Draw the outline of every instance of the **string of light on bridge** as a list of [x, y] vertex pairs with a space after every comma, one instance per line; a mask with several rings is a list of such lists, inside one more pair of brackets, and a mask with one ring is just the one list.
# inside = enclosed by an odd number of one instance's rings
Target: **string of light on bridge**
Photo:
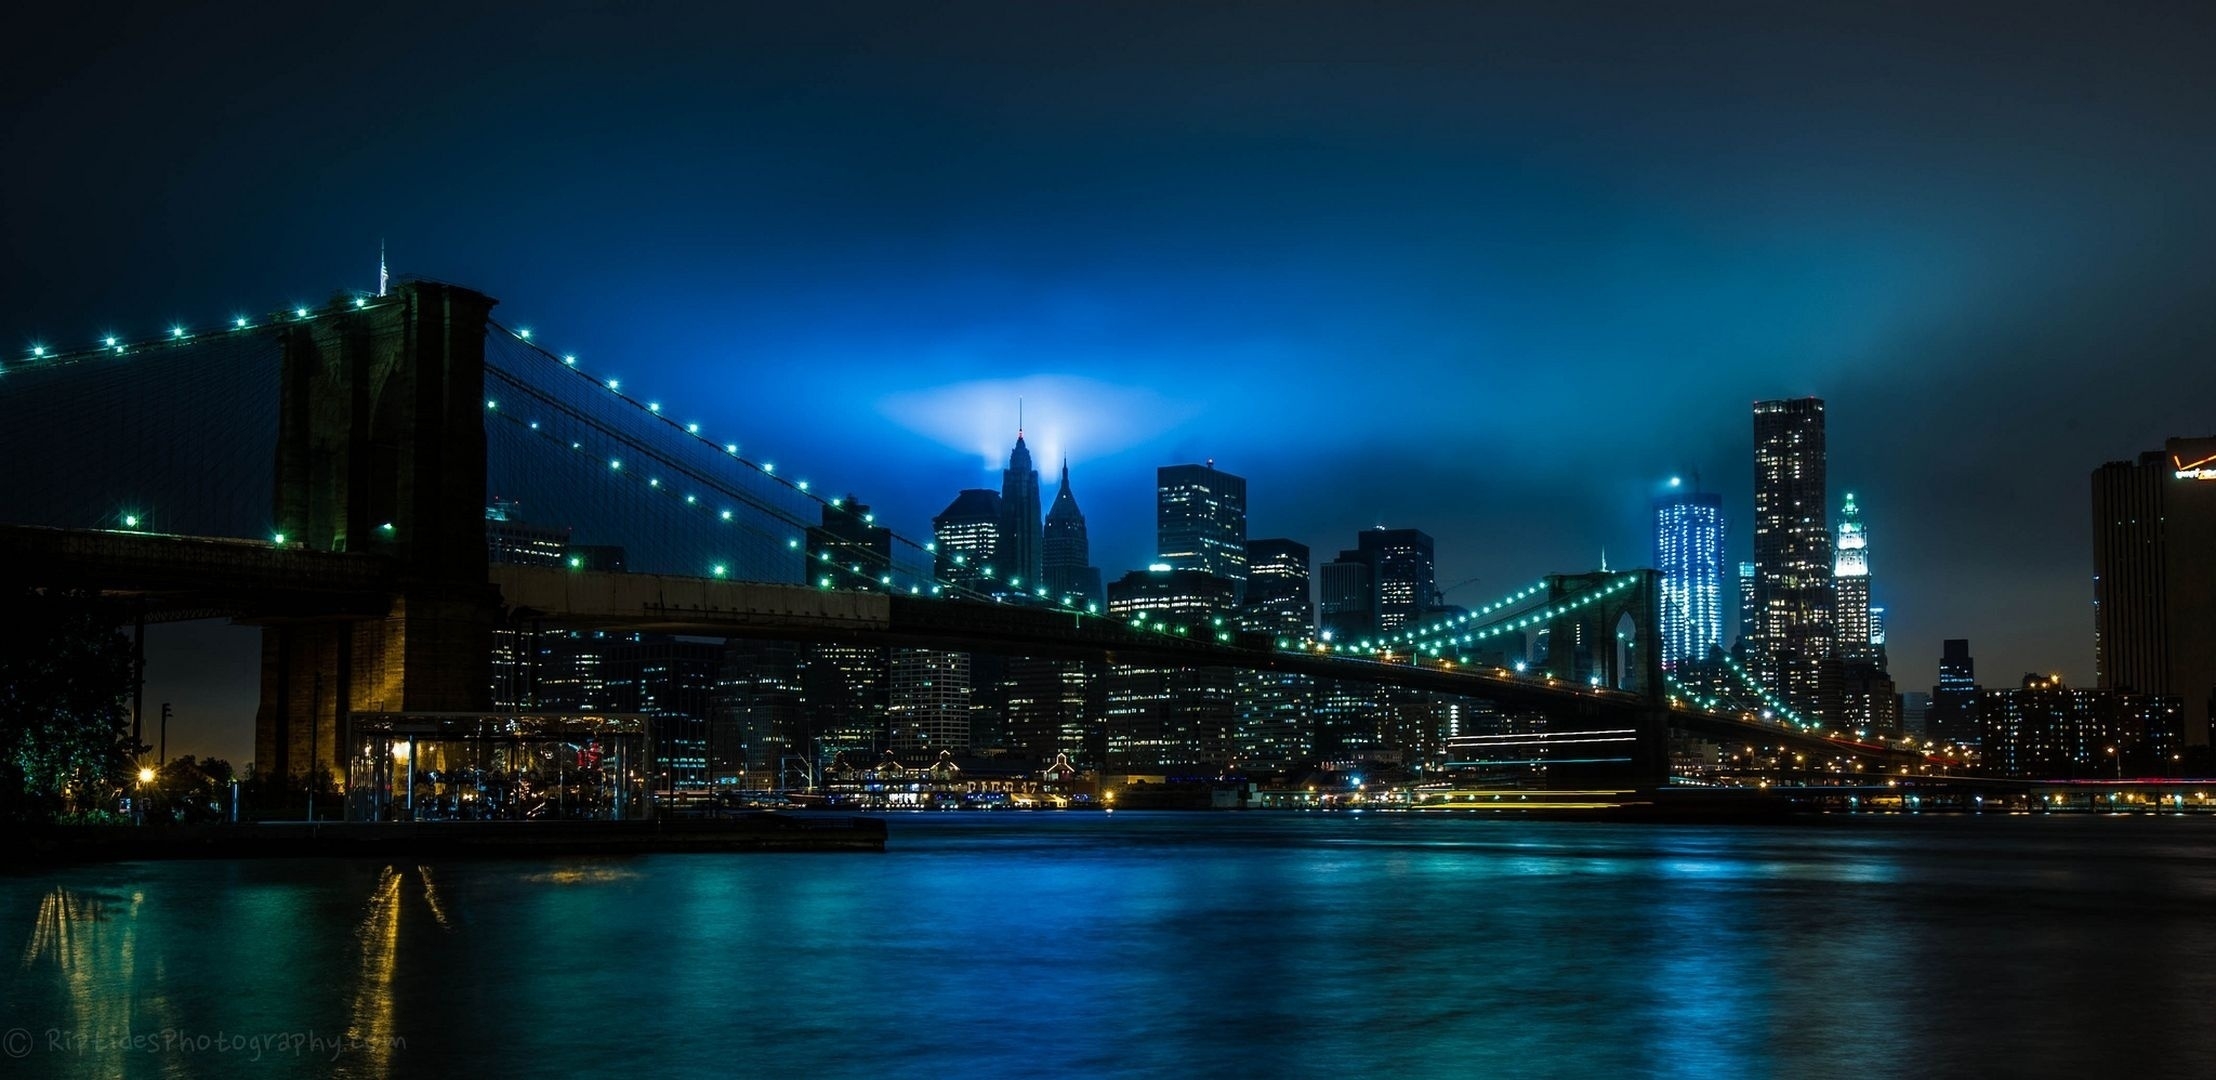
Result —
[[[772, 462], [757, 462], [742, 455], [738, 442], [716, 443], [697, 421], [680, 421], [664, 413], [660, 402], [625, 393], [618, 378], [600, 378], [582, 369], [575, 353], [556, 354], [534, 341], [529, 328], [510, 328], [493, 323], [531, 351], [569, 371], [665, 427], [674, 436], [689, 439], [732, 462], [774, 482], [821, 508], [842, 509], [845, 499], [816, 494], [807, 480], [778, 475]], [[838, 587], [842, 582], [867, 588], [900, 591], [889, 564], [883, 574], [854, 563], [841, 563], [824, 550], [806, 573], [811, 583], [823, 588]], [[907, 587], [909, 595], [924, 595], [923, 582], [928, 582], [930, 596], [955, 595], [986, 602], [1004, 602], [1004, 596], [933, 577]], [[919, 543], [886, 528], [888, 538], [936, 562], [936, 542]], [[1080, 610], [1076, 595], [1064, 595], [1056, 606], [1075, 615], [1098, 615], [1097, 604], [1088, 603]], [[626, 469], [622, 458], [610, 457], [606, 475], [636, 480], [641, 475], [638, 469]], [[677, 490], [654, 475], [643, 478], [647, 489], [677, 498]], [[693, 492], [682, 494], [683, 505], [709, 510]], [[1046, 587], [1034, 584], [1029, 591], [1035, 598], [1055, 602]], [[732, 522], [734, 515], [730, 508], [715, 510], [715, 521]], [[486, 402], [487, 413], [502, 415], [497, 397]], [[799, 537], [787, 537], [787, 548], [798, 549], [802, 543]], [[709, 576], [725, 576], [723, 563], [715, 565]], [[1008, 579], [1011, 590], [1024, 589], [1021, 579]], [[863, 514], [863, 523], [875, 525], [875, 514]], [[528, 421], [531, 431], [541, 431], [538, 421]], [[992, 569], [984, 566], [981, 576], [992, 579]], [[582, 443], [571, 442], [570, 450], [582, 451]], [[804, 530], [810, 526], [803, 522], [787, 522]], [[965, 557], [956, 554], [951, 561], [961, 565]]]
[[[1379, 656], [1389, 658], [1396, 650], [1391, 646], [1400, 642], [1410, 646], [1408, 651], [1438, 657], [1446, 655], [1444, 646], [1472, 644], [1531, 627], [1541, 626], [1636, 585], [1636, 575], [1622, 574], [1605, 579], [1607, 583], [1557, 600], [1538, 611], [1518, 612], [1491, 622], [1481, 620], [1473, 627], [1467, 621], [1475, 616], [1466, 614], [1419, 631], [1399, 634], [1382, 642], [1333, 643], [1316, 639], [1303, 639], [1297, 647], [1302, 651]], [[1530, 588], [1510, 597], [1506, 607], [1531, 592]], [[1457, 655], [1456, 662], [1469, 664], [1468, 655]], [[1281, 641], [1281, 647], [1292, 647], [1288, 641]]]
[[[157, 336], [127, 339], [111, 331], [95, 335], [94, 343], [74, 348], [59, 348], [36, 342], [27, 347], [25, 360], [40, 365], [59, 365], [95, 359], [130, 355], [150, 349], [175, 347], [240, 332], [311, 322], [320, 316], [376, 309], [399, 301], [359, 294], [327, 310], [298, 306], [266, 313], [258, 319], [236, 313], [219, 326], [197, 328], [173, 323]], [[6, 363], [0, 363], [0, 374], [7, 370]]]

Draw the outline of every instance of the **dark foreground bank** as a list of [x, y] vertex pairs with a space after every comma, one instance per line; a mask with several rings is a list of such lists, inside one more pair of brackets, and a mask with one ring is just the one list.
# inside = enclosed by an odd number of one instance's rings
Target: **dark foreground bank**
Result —
[[155, 859], [333, 857], [387, 857], [430, 858], [773, 851], [884, 851], [887, 828], [882, 820], [828, 816], [806, 817], [763, 813], [733, 818], [691, 820], [390, 823], [274, 823], [155, 827], [107, 826], [58, 826], [22, 831], [8, 841], [16, 854], [5, 863], [21, 866]]

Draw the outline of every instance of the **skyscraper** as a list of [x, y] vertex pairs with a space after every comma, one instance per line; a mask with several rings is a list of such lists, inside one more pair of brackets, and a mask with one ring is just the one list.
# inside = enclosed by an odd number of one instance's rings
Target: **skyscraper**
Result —
[[[1240, 760], [1269, 767], [1282, 767], [1311, 754], [1314, 743], [1313, 681], [1306, 676], [1259, 670], [1238, 672], [1233, 749]], [[1242, 629], [1299, 640], [1313, 634], [1316, 624], [1310, 577], [1310, 549], [1290, 539], [1260, 539], [1247, 542], [1248, 586], [1238, 617]]]
[[1974, 663], [1967, 639], [1945, 639], [1938, 671], [1938, 681], [1932, 691], [1926, 717], [1926, 737], [1932, 741], [1961, 744], [1975, 743], [1979, 736], [1975, 710], [1980, 688], [1976, 680]]
[[[884, 717], [887, 653], [884, 647], [837, 642], [814, 642], [805, 646], [800, 680], [806, 706], [804, 713], [810, 736], [850, 747], [874, 746], [878, 741]], [[869, 507], [850, 495], [822, 508], [820, 524], [807, 530], [807, 581], [822, 587], [869, 588], [891, 559], [891, 533], [873, 522]], [[807, 751], [806, 746], [788, 745], [785, 749]]]
[[892, 650], [887, 717], [890, 749], [897, 753], [912, 755], [949, 751], [966, 754], [971, 744], [970, 658], [966, 653], [900, 648]]
[[890, 529], [875, 524], [869, 508], [850, 494], [821, 507], [820, 524], [806, 529], [806, 582], [820, 587], [839, 588], [874, 587], [880, 577], [890, 569], [893, 560]]
[[1166, 466], [1158, 468], [1157, 517], [1159, 560], [1174, 569], [1200, 570], [1232, 581], [1234, 602], [1243, 597], [1246, 578], [1245, 548], [1247, 495], [1245, 479], [1216, 469], [1212, 460], [1206, 463]]
[[1822, 399], [1807, 398], [1758, 402], [1754, 405], [1755, 483], [1754, 546], [1759, 630], [1749, 657], [1756, 673], [1794, 708], [1822, 717], [1832, 712], [1830, 697], [1835, 691], [1831, 539], [1827, 519], [1825, 425]]
[[1258, 631], [1301, 637], [1314, 632], [1315, 612], [1310, 581], [1310, 548], [1290, 539], [1274, 538], [1248, 541], [1246, 547], [1248, 582], [1240, 617], [1243, 625]]
[[1738, 636], [1733, 650], [1735, 657], [1744, 664], [1750, 663], [1755, 641], [1759, 633], [1759, 609], [1756, 568], [1753, 562], [1741, 562], [1738, 569], [1739, 619]]
[[[1111, 768], [1134, 769], [1223, 761], [1231, 757], [1235, 714], [1236, 674], [1229, 669], [1110, 664], [1102, 681], [1107, 763]], [[1108, 586], [1108, 612], [1123, 619], [1144, 618], [1193, 628], [1194, 634], [1211, 634], [1216, 619], [1230, 616], [1236, 607], [1231, 579], [1197, 569], [1133, 571]]]
[[2163, 450], [2143, 453], [2135, 461], [2106, 463], [2092, 474], [2092, 503], [2097, 676], [2100, 687], [2182, 699], [2185, 744], [2201, 755], [2211, 740], [2211, 709], [2216, 706], [2216, 557], [2216, 437], [2168, 439]]
[[1333, 639], [1343, 641], [1367, 637], [1377, 632], [1373, 570], [1368, 559], [1359, 551], [1341, 551], [1335, 559], [1320, 568], [1320, 592], [1318, 614], [1319, 632]]
[[1846, 494], [1836, 534], [1833, 580], [1835, 596], [1836, 653], [1843, 662], [1875, 660], [1874, 640], [1876, 636], [1871, 607], [1871, 585], [1868, 540], [1854, 494]]
[[935, 548], [935, 575], [940, 581], [971, 588], [982, 588], [998, 551], [1002, 500], [1000, 495], [988, 489], [964, 489], [933, 521]]
[[1042, 512], [1038, 475], [1020, 429], [1003, 476], [997, 549], [994, 559], [998, 580], [1008, 592], [1031, 595], [1044, 585], [1042, 578]]
[[1722, 598], [1724, 530], [1722, 496], [1686, 491], [1674, 487], [1671, 493], [1655, 501], [1655, 566], [1661, 575], [1660, 628], [1661, 663], [1666, 670], [1707, 660], [1711, 650], [1722, 643], [1724, 610]]
[[1371, 566], [1376, 631], [1390, 632], [1413, 624], [1438, 605], [1433, 537], [1417, 529], [1387, 529], [1380, 527], [1359, 533], [1357, 549]]
[[615, 710], [651, 716], [653, 788], [660, 791], [703, 790], [710, 784], [711, 723], [716, 712], [722, 643], [686, 640], [658, 634], [636, 634], [609, 649], [604, 670], [608, 696]]
[[1074, 597], [1073, 607], [1099, 606], [1105, 602], [1100, 571], [1089, 563], [1089, 542], [1086, 522], [1072, 492], [1067, 461], [1062, 464], [1059, 489], [1045, 520], [1042, 537], [1042, 574], [1052, 599], [1059, 603], [1065, 598]]

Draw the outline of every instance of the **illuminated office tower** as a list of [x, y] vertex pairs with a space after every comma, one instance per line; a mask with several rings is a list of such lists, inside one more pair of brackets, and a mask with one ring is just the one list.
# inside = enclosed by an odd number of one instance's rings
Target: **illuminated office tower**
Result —
[[1310, 552], [1308, 546], [1289, 539], [1276, 538], [1249, 541], [1246, 545], [1248, 583], [1240, 615], [1242, 626], [1258, 631], [1290, 636], [1296, 640], [1314, 632], [1315, 611], [1310, 580]]
[[982, 590], [999, 547], [1002, 496], [988, 489], [964, 489], [933, 521], [935, 549], [935, 575], [939, 581]]
[[1387, 529], [1380, 527], [1359, 533], [1357, 549], [1371, 566], [1376, 631], [1390, 632], [1412, 625], [1438, 606], [1433, 538], [1419, 529]]
[[[1238, 672], [1233, 751], [1244, 764], [1279, 769], [1313, 754], [1315, 737], [1313, 708], [1314, 681], [1305, 675], [1257, 670]], [[1247, 542], [1248, 586], [1238, 617], [1242, 630], [1269, 634], [1297, 642], [1314, 633], [1315, 615], [1310, 578], [1310, 549], [1290, 539], [1260, 539]]]
[[1753, 562], [1741, 562], [1738, 569], [1739, 619], [1738, 634], [1733, 651], [1735, 657], [1743, 664], [1751, 662], [1751, 653], [1754, 647], [1754, 639], [1758, 636], [1759, 609], [1756, 584], [1757, 578], [1755, 566]]
[[888, 705], [886, 710], [890, 750], [904, 756], [927, 755], [943, 750], [966, 754], [971, 744], [970, 657], [965, 653], [936, 650], [897, 648], [892, 650]]
[[1199, 570], [1232, 581], [1234, 603], [1243, 597], [1246, 579], [1247, 495], [1245, 479], [1216, 469], [1211, 459], [1208, 463], [1166, 466], [1158, 468], [1157, 513], [1159, 561], [1177, 570]]
[[1836, 534], [1834, 569], [1836, 653], [1845, 662], [1870, 662], [1876, 659], [1875, 641], [1876, 635], [1871, 606], [1871, 584], [1868, 539], [1854, 495], [1846, 494]]
[[1826, 492], [1825, 412], [1821, 398], [1757, 402], [1753, 411], [1755, 467], [1753, 540], [1758, 628], [1750, 654], [1751, 666], [1764, 683], [1794, 708], [1824, 718], [1833, 709], [1829, 698], [1837, 692], [1834, 658], [1833, 565]]
[[[1110, 664], [1103, 678], [1103, 723], [1108, 767], [1130, 770], [1226, 761], [1232, 757], [1235, 719], [1236, 673], [1230, 669]], [[1210, 636], [1226, 629], [1235, 610], [1232, 581], [1200, 570], [1174, 570], [1158, 563], [1154, 569], [1131, 572], [1107, 587], [1108, 613], [1131, 623], [1187, 629], [1187, 636]]]
[[1661, 664], [1668, 670], [1707, 660], [1711, 650], [1722, 643], [1724, 609], [1722, 596], [1724, 525], [1721, 495], [1684, 491], [1674, 479], [1671, 493], [1655, 500], [1655, 565], [1661, 576], [1660, 629]]

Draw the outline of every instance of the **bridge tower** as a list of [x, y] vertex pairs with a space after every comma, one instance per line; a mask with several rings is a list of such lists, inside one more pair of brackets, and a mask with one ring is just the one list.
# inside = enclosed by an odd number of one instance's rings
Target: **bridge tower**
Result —
[[489, 644], [499, 605], [487, 578], [484, 516], [486, 473], [484, 338], [494, 300], [475, 291], [441, 283], [412, 282], [364, 305], [341, 297], [311, 319], [284, 326], [274, 501], [274, 526], [284, 545], [320, 551], [378, 553], [395, 561], [397, 586], [385, 616], [371, 621], [276, 621], [264, 625], [262, 688], [257, 716], [255, 759], [263, 769], [297, 776], [318, 768], [343, 772], [346, 719], [356, 711], [477, 711], [489, 706]]
[[[1566, 611], [1548, 622], [1547, 673], [1573, 685], [1638, 695], [1643, 702], [1627, 731], [1620, 711], [1596, 707], [1583, 715], [1569, 710], [1550, 716], [1549, 732], [1593, 737], [1593, 754], [1563, 754], [1571, 760], [1588, 756], [1602, 760], [1548, 766], [1550, 787], [1578, 789], [1630, 786], [1649, 789], [1667, 783], [1669, 774], [1669, 707], [1660, 646], [1660, 572], [1652, 569], [1547, 576], [1549, 605]], [[1594, 602], [1576, 607], [1562, 603], [1582, 596], [1598, 596]], [[1603, 591], [1618, 584], [1625, 586], [1610, 594]]]

